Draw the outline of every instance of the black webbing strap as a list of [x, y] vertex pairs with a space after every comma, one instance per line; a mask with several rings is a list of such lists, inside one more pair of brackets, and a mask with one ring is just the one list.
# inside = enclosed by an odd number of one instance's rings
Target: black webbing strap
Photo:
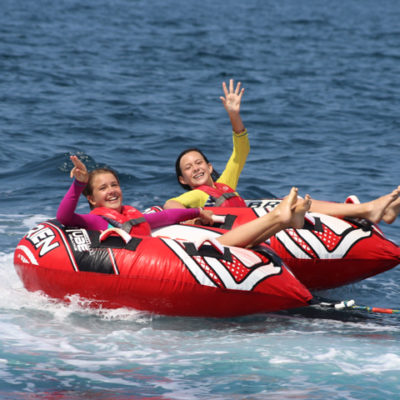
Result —
[[236, 215], [229, 214], [225, 216], [225, 221], [219, 227], [219, 228], [228, 230], [232, 229], [234, 223], [237, 217]]
[[371, 231], [373, 227], [373, 223], [370, 221], [366, 219], [362, 218], [357, 218], [345, 217], [343, 219], [349, 222], [364, 231]]
[[186, 252], [191, 256], [213, 257], [214, 258], [227, 261], [232, 262], [232, 256], [229, 248], [224, 246], [224, 254], [220, 253], [214, 246], [204, 244], [197, 250], [193, 242], [185, 242], [184, 244]]
[[313, 224], [309, 221], [306, 218], [304, 221], [304, 225], [302, 229], [312, 230], [318, 232], [323, 232], [323, 228], [322, 223], [320, 217], [314, 217], [314, 221], [315, 223]]
[[124, 223], [123, 224], [111, 218], [104, 216], [101, 217], [103, 218], [113, 226], [124, 230], [125, 232], [130, 233], [131, 229], [131, 228], [144, 222], [147, 220], [143, 217], [132, 219]]
[[144, 222], [146, 222], [146, 220], [143, 216], [139, 218], [132, 219], [122, 224], [122, 229], [129, 233], [130, 233], [132, 227], [136, 226]]
[[217, 198], [213, 197], [215, 200], [215, 207], [219, 207], [227, 200], [234, 197], [238, 197], [238, 195], [234, 192], [227, 192], [229, 193], [224, 193], [219, 197]]
[[143, 239], [136, 237], [132, 237], [130, 241], [126, 244], [124, 240], [120, 236], [116, 236], [110, 235], [104, 240], [100, 242], [98, 235], [91, 234], [91, 248], [108, 248], [125, 249], [135, 251], [138, 246]]

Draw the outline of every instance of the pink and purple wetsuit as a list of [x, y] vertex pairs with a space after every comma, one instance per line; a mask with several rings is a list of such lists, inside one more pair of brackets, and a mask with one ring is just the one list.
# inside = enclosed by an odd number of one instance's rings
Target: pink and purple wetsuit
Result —
[[[65, 195], [58, 208], [56, 217], [60, 223], [66, 226], [70, 226], [83, 228], [91, 230], [105, 230], [109, 227], [109, 223], [105, 219], [98, 215], [92, 214], [80, 214], [74, 213], [79, 200], [79, 197], [87, 184], [74, 180], [71, 186]], [[142, 214], [152, 229], [173, 224], [198, 217], [200, 210], [197, 208], [189, 208], [187, 209], [170, 209], [159, 212], [148, 214]]]

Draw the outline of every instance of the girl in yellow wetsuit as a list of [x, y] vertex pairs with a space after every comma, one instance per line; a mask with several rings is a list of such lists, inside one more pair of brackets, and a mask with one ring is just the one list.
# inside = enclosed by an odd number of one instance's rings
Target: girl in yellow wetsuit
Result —
[[[240, 114], [240, 105], [244, 90], [241, 86], [240, 81], [235, 88], [233, 79], [229, 81], [229, 88], [224, 81], [222, 85], [225, 97], [220, 97], [231, 121], [233, 133], [233, 152], [223, 172], [220, 177], [214, 180], [213, 175], [213, 167], [204, 154], [199, 150], [195, 148], [187, 149], [180, 154], [176, 162], [176, 172], [179, 183], [188, 191], [177, 197], [168, 200], [164, 205], [164, 209], [175, 208], [186, 208], [221, 205], [215, 202], [219, 195], [224, 195], [228, 198], [227, 205], [236, 206], [240, 205], [240, 196], [235, 192], [241, 172], [248, 156], [250, 148], [247, 131], [242, 121]], [[206, 192], [207, 188], [211, 188], [212, 194]], [[243, 200], [241, 206], [245, 206]], [[225, 193], [231, 193], [226, 196]]]
[[[222, 85], [225, 97], [220, 98], [229, 116], [233, 131], [233, 152], [222, 174], [218, 179], [213, 179], [213, 169], [212, 165], [201, 151], [195, 148], [186, 150], [180, 154], [176, 162], [176, 172], [179, 183], [188, 191], [176, 197], [169, 199], [164, 205], [164, 209], [175, 208], [188, 208], [210, 206], [218, 206], [222, 204], [216, 202], [219, 196], [212, 191], [218, 191], [223, 195], [224, 190], [231, 196], [235, 195], [234, 200], [242, 199], [236, 191], [239, 177], [247, 158], [250, 148], [247, 131], [243, 124], [240, 114], [240, 105], [244, 91], [240, 82], [234, 87], [234, 81], [230, 80], [228, 89], [224, 81]], [[339, 203], [312, 199], [310, 211], [340, 217], [365, 218], [376, 224], [382, 220], [387, 223], [393, 223], [400, 212], [400, 185], [390, 193], [365, 203]], [[222, 206], [239, 206], [227, 200]], [[245, 206], [244, 201], [240, 206]]]

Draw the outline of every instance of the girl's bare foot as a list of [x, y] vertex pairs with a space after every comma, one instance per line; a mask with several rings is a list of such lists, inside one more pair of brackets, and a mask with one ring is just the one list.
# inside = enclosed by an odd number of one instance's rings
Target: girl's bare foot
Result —
[[274, 210], [279, 216], [281, 223], [286, 227], [290, 227], [292, 223], [292, 217], [298, 201], [297, 194], [298, 196], [298, 188], [292, 187], [289, 193], [280, 203]]
[[400, 201], [399, 197], [400, 191], [400, 187], [399, 187], [390, 193], [370, 202], [366, 203], [368, 207], [368, 211], [364, 217], [368, 219], [374, 223], [379, 223], [382, 219], [388, 223], [392, 223], [396, 218], [400, 211]]
[[300, 199], [297, 203], [293, 211], [290, 225], [292, 228], [299, 229], [303, 227], [304, 223], [304, 217], [306, 212], [310, 209], [312, 201], [310, 196], [307, 193], [304, 199]]
[[393, 223], [399, 214], [400, 212], [400, 200], [399, 196], [400, 192], [400, 185], [394, 192], [398, 191], [397, 192], [397, 196], [386, 208], [382, 217], [383, 221], [389, 224]]

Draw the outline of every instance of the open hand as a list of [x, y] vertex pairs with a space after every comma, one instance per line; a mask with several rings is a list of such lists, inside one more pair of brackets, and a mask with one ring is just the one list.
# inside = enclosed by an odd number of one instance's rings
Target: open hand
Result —
[[89, 174], [86, 167], [82, 161], [77, 157], [77, 156], [73, 155], [69, 157], [74, 165], [70, 173], [70, 178], [74, 178], [80, 182], [87, 183], [89, 178]]
[[229, 85], [229, 91], [225, 82], [222, 83], [223, 90], [226, 97], [220, 97], [221, 100], [228, 114], [235, 113], [240, 113], [240, 108], [241, 100], [244, 93], [244, 88], [241, 89], [241, 82], [237, 82], [236, 88], [234, 88], [234, 80], [230, 78]]

